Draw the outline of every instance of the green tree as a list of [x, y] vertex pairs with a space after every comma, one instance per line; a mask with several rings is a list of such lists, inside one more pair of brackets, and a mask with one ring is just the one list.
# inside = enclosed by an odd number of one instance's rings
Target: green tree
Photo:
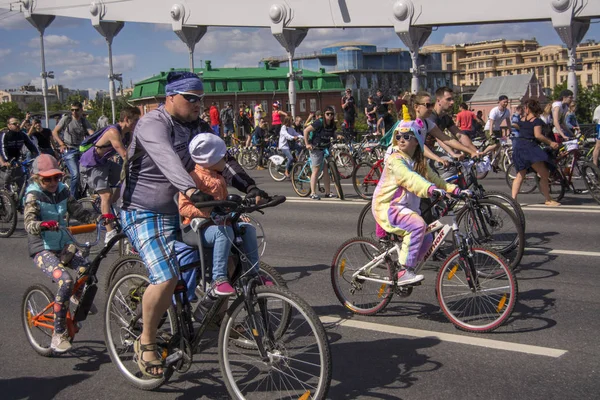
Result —
[[55, 112], [65, 110], [66, 108], [62, 103], [58, 102], [53, 102], [49, 104], [48, 109], [51, 112]]
[[[576, 104], [577, 104], [576, 115], [577, 119], [580, 124], [585, 124], [592, 123], [592, 117], [595, 109], [600, 103], [600, 85], [596, 84], [589, 88], [578, 85]], [[553, 91], [551, 97], [552, 100], [558, 100], [561, 92], [567, 88], [567, 81], [564, 82], [556, 86]]]
[[19, 120], [23, 119], [25, 114], [18, 107], [17, 103], [13, 102], [6, 102], [0, 104], [0, 127], [3, 128], [7, 126], [7, 122], [9, 118], [14, 117], [18, 118]]
[[44, 105], [38, 102], [31, 102], [27, 107], [26, 111], [35, 113], [36, 112], [40, 112], [44, 110]]

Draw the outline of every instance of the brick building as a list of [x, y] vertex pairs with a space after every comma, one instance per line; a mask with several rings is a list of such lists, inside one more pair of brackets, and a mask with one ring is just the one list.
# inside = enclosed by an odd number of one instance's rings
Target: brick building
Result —
[[[268, 114], [266, 118], [270, 118], [271, 104], [275, 101], [280, 101], [284, 110], [289, 110], [288, 83], [288, 68], [281, 68], [271, 67], [267, 62], [258, 68], [213, 68], [210, 61], [206, 61], [205, 68], [195, 69], [196, 73], [201, 74], [205, 89], [204, 106], [209, 107], [212, 102], [216, 102], [220, 110], [227, 103], [232, 103], [235, 109], [244, 102], [252, 107], [258, 103], [262, 104], [264, 109]], [[296, 104], [296, 113], [304, 118], [312, 111], [321, 110], [325, 107], [330, 105], [339, 110], [341, 97], [344, 87], [339, 77], [335, 75], [326, 73], [322, 69], [318, 72], [303, 70], [303, 81], [296, 82], [297, 99]], [[128, 100], [138, 106], [143, 114], [155, 108], [164, 101], [167, 71], [159, 74], [135, 84], [132, 97]]]

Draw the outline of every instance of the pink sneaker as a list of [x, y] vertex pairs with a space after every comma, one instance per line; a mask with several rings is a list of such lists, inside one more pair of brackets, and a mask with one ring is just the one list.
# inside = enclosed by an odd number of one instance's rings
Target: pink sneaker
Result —
[[260, 276], [259, 278], [262, 285], [269, 287], [275, 285], [274, 282], [267, 278], [263, 276]]
[[236, 293], [234, 289], [228, 281], [223, 281], [215, 285], [213, 290], [216, 295], [223, 296], [230, 296]]

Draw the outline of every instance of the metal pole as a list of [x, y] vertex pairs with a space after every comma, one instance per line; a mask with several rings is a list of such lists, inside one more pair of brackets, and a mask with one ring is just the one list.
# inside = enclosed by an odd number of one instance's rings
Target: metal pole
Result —
[[412, 67], [411, 71], [412, 73], [411, 88], [411, 92], [416, 94], [419, 90], [419, 80], [418, 57], [418, 50], [412, 51], [411, 49], [410, 53], [412, 62]]
[[577, 83], [576, 66], [576, 45], [571, 46], [573, 47], [568, 48], [568, 62], [567, 66], [568, 72], [567, 85], [568, 89], [573, 92], [573, 99], [577, 99], [577, 91], [578, 87]]
[[113, 69], [112, 54], [112, 39], [106, 38], [108, 46], [108, 51], [109, 73], [109, 93], [111, 102], [112, 120], [112, 124], [115, 124], [115, 119], [116, 109], [115, 105], [116, 97], [114, 79]]
[[193, 55], [194, 57], [194, 52], [193, 48], [189, 48], [189, 52], [190, 66], [190, 72], [194, 73], [194, 62]]
[[40, 32], [41, 60], [42, 71], [41, 75], [42, 79], [42, 91], [44, 107], [46, 128], [49, 128], [48, 101], [47, 98], [48, 94], [47, 73], [45, 69], [45, 61], [44, 40], [44, 36], [43, 32]]
[[293, 53], [288, 51], [289, 73], [289, 79], [288, 90], [290, 106], [292, 117], [295, 121], [296, 113], [295, 105], [296, 103], [296, 97], [295, 78], [293, 70]]

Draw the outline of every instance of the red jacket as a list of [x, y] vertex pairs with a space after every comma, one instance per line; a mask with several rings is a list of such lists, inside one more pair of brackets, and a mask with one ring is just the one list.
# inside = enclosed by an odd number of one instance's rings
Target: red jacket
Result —
[[220, 119], [219, 112], [216, 106], [211, 106], [210, 109], [210, 114], [211, 126], [218, 125], [222, 124], [221, 123]]

